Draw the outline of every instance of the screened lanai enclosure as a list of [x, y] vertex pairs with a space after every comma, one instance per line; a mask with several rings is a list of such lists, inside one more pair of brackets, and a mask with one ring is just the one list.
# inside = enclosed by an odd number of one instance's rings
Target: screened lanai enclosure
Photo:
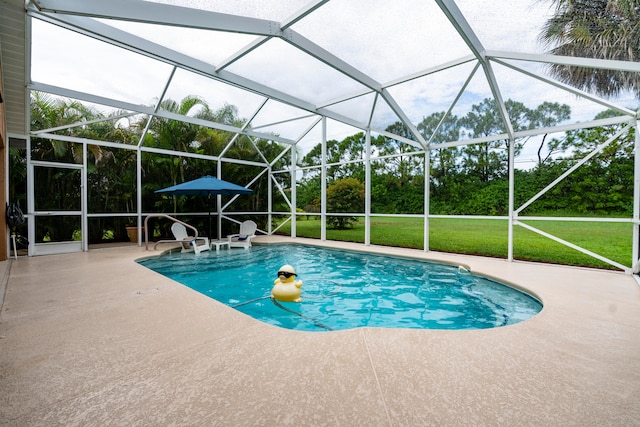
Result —
[[[215, 238], [237, 231], [239, 223], [249, 218], [257, 222], [260, 234], [280, 234], [449, 251], [551, 262], [545, 255], [548, 245], [563, 247], [597, 266], [632, 272], [639, 256], [640, 184], [639, 129], [640, 70], [637, 22], [640, 12], [633, 2], [442, 0], [263, 0], [257, 1], [141, 0], [11, 0], [1, 3], [3, 93], [10, 150], [7, 180], [9, 202], [19, 202], [28, 220], [17, 232], [27, 237], [29, 255], [88, 250], [90, 244], [125, 240], [127, 226], [141, 228], [147, 215], [170, 214], [206, 231], [207, 199], [164, 196], [154, 191], [209, 174], [254, 190], [247, 196], [214, 196]], [[467, 246], [467, 231], [486, 228], [488, 242], [501, 248], [498, 254]], [[158, 240], [169, 230], [158, 220], [148, 234]], [[589, 230], [607, 235], [592, 246]], [[587, 39], [571, 38], [579, 28], [587, 31]], [[388, 237], [395, 232], [407, 237], [399, 242]], [[621, 38], [604, 40], [614, 30]]]

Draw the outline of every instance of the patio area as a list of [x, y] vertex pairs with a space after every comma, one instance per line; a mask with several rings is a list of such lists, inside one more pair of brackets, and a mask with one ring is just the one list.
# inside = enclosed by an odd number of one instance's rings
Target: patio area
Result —
[[465, 331], [415, 330], [364, 328], [345, 331], [309, 333], [287, 330], [264, 324], [134, 263], [134, 259], [159, 253], [136, 247], [93, 249], [88, 252], [40, 257], [24, 257], [0, 263], [0, 295], [4, 295], [0, 320], [0, 426], [170, 425], [237, 426], [328, 425], [357, 426], [496, 425], [630, 426], [640, 424], [640, 287], [633, 277], [622, 273], [392, 248], [271, 236], [256, 238], [256, 244], [292, 241], [465, 264], [478, 273], [522, 286], [542, 299], [545, 309], [530, 321], [497, 329]]

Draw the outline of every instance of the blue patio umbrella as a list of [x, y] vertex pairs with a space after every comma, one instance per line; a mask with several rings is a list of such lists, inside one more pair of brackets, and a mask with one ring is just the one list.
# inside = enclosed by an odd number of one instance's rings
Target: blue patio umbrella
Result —
[[209, 220], [209, 232], [208, 237], [212, 237], [211, 228], [211, 195], [223, 195], [252, 194], [253, 190], [210, 176], [205, 176], [200, 178], [155, 191], [156, 193], [160, 193], [172, 195], [185, 195], [208, 196]]

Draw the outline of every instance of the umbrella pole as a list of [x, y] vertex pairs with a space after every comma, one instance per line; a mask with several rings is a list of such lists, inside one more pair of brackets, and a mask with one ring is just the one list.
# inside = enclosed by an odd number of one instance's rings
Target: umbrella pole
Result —
[[212, 235], [212, 231], [211, 212], [211, 194], [209, 191], [208, 196], [208, 222], [209, 220], [208, 229], [208, 238], [211, 240], [213, 240]]

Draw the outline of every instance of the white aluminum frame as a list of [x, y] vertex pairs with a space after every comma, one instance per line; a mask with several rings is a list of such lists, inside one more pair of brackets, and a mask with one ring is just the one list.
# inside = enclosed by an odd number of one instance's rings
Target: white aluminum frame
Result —
[[[382, 215], [371, 214], [371, 161], [381, 159], [371, 155], [371, 132], [387, 136], [421, 149], [404, 155], [423, 155], [425, 167], [424, 250], [429, 251], [429, 219], [443, 217], [429, 214], [430, 150], [501, 140], [509, 140], [509, 213], [507, 217], [465, 216], [469, 218], [507, 219], [509, 223], [508, 260], [513, 261], [513, 228], [518, 225], [604, 261], [627, 272], [631, 269], [522, 223], [521, 220], [542, 218], [518, 216], [521, 211], [620, 135], [621, 131], [519, 208], [514, 207], [514, 143], [518, 138], [540, 134], [624, 123], [635, 128], [636, 153], [640, 153], [640, 113], [592, 95], [515, 65], [512, 61], [522, 61], [570, 65], [640, 72], [640, 63], [486, 50], [453, 0], [436, 0], [437, 4], [473, 54], [382, 84], [291, 29], [294, 24], [324, 5], [330, 0], [315, 0], [282, 22], [254, 19], [137, 0], [83, 0], [28, 0], [26, 6], [28, 15], [172, 65], [173, 69], [155, 108], [138, 105], [36, 82], [30, 82], [28, 89], [122, 109], [134, 114], [143, 114], [187, 122], [235, 133], [236, 137], [230, 143], [242, 135], [248, 138], [257, 150], [254, 138], [270, 140], [287, 146], [276, 160], [289, 153], [291, 157], [289, 170], [272, 171], [275, 161], [270, 162], [262, 156], [264, 163], [225, 158], [226, 149], [218, 156], [179, 153], [184, 157], [200, 158], [217, 162], [217, 176], [221, 178], [222, 162], [229, 162], [265, 168], [247, 187], [265, 173], [290, 206], [291, 236], [296, 237], [296, 188], [298, 171], [306, 169], [297, 167], [297, 146], [302, 138], [316, 126], [321, 128], [321, 163], [318, 167], [321, 175], [321, 239], [326, 240], [326, 215], [353, 215], [328, 213], [326, 207], [327, 167], [327, 118], [364, 130], [366, 137], [366, 157], [363, 161], [366, 175], [365, 191], [366, 197], [364, 214], [354, 213], [365, 218], [365, 244], [370, 245], [371, 217]], [[476, 73], [481, 68], [498, 107], [506, 133], [487, 137], [433, 144], [432, 138], [425, 139], [389, 92], [390, 87], [470, 62], [475, 62], [473, 69], [447, 112], [449, 114]], [[228, 67], [273, 38], [277, 38], [308, 54], [361, 85], [362, 89], [319, 106], [227, 71]], [[526, 131], [513, 131], [493, 69], [494, 62], [535, 79], [619, 112], [621, 117]], [[173, 114], [157, 109], [178, 67], [198, 74], [264, 96], [264, 101], [249, 121], [241, 128]], [[207, 63], [102, 23], [92, 18], [108, 18], [256, 35], [260, 37], [214, 67]], [[257, 128], [248, 128], [250, 122], [271, 98], [296, 107], [318, 118], [298, 138], [290, 139], [259, 132]], [[177, 153], [142, 146], [144, 134], [137, 147], [102, 141], [92, 141], [55, 135], [56, 129], [33, 131], [31, 135], [65, 141], [83, 143], [86, 169], [86, 143], [109, 147], [137, 150], [138, 175], [137, 214], [139, 227], [142, 223], [141, 176], [141, 155], [143, 151], [171, 155]], [[411, 132], [414, 140], [371, 127], [371, 120], [376, 103], [382, 99]], [[329, 110], [328, 106], [371, 93], [375, 95], [368, 123], [362, 123]], [[640, 236], [640, 155], [635, 155], [633, 217], [628, 220], [615, 220], [633, 223], [633, 242], [632, 265], [638, 263]], [[274, 177], [281, 172], [290, 174], [291, 201]], [[222, 219], [235, 220], [224, 212], [235, 199], [222, 206], [218, 197], [218, 235]], [[274, 214], [272, 187], [269, 185], [268, 233], [272, 233], [271, 220]], [[86, 174], [83, 174], [84, 195], [86, 204]], [[86, 228], [88, 214], [83, 212], [83, 224]], [[565, 220], [583, 221], [583, 218], [561, 218]], [[34, 163], [28, 159], [28, 172]], [[609, 219], [590, 219], [590, 221], [609, 221]], [[82, 250], [88, 250], [85, 242]]]

